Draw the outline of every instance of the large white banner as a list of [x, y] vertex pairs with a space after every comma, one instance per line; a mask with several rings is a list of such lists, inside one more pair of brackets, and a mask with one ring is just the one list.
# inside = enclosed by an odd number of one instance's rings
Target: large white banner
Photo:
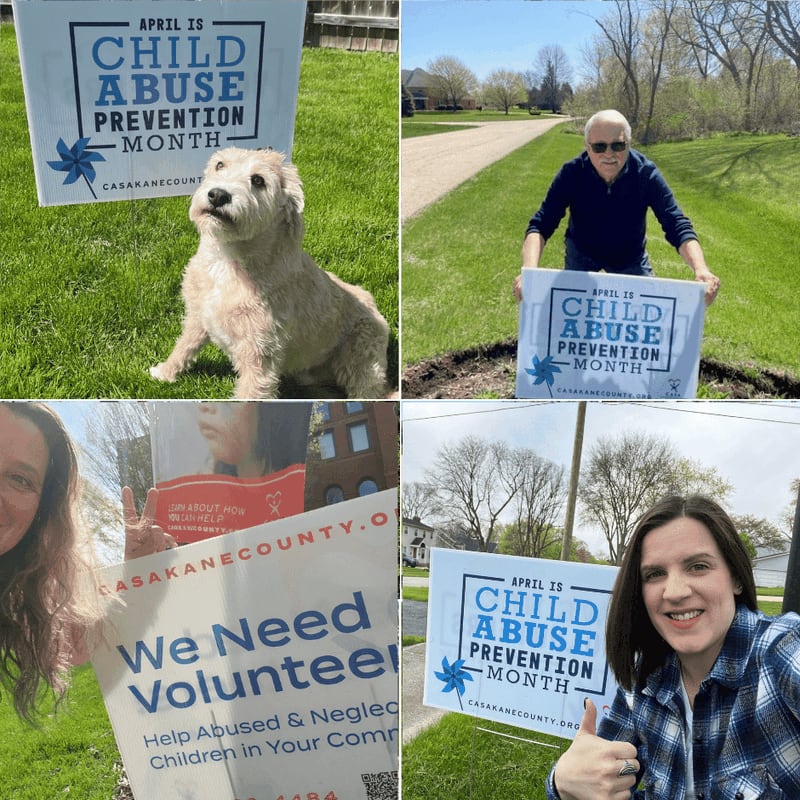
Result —
[[516, 393], [517, 397], [607, 399], [692, 398], [696, 397], [704, 316], [704, 286], [698, 282], [562, 270], [522, 269], [522, 277]]
[[590, 697], [601, 710], [612, 703], [617, 688], [605, 657], [605, 624], [608, 602], [618, 568], [603, 566], [441, 549], [432, 549], [431, 558], [424, 696], [424, 704], [562, 737], [573, 738], [582, 718], [584, 697]]
[[183, 800], [371, 800], [396, 795], [398, 752], [397, 493], [391, 490], [103, 569], [99, 577], [108, 606], [105, 638], [92, 659], [136, 800], [179, 797]]
[[199, 183], [206, 163], [214, 151], [225, 146], [269, 147], [291, 154], [306, 2], [294, 0], [128, 0], [124, 2], [98, 2], [94, 0], [15, 0], [14, 6], [38, 195], [41, 206], [191, 194]]

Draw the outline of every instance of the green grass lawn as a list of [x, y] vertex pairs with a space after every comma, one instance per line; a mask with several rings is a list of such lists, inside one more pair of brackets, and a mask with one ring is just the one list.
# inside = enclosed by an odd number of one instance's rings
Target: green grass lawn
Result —
[[436, 134], [447, 133], [476, 127], [475, 125], [430, 122], [422, 121], [410, 121], [404, 120], [401, 125], [401, 134], [403, 138], [408, 138]]
[[404, 586], [402, 590], [402, 600], [409, 600], [421, 602], [428, 602], [429, 596], [429, 587], [422, 587]]
[[67, 797], [83, 800], [111, 800], [119, 775], [119, 757], [114, 736], [94, 673], [90, 665], [74, 670], [72, 687], [64, 704], [60, 706], [57, 715], [52, 714], [52, 701], [43, 706], [44, 717], [39, 727], [31, 727], [19, 721], [4, 691], [0, 706], [0, 797], [4, 800], [38, 800]]
[[764, 596], [783, 597], [785, 590], [784, 588], [771, 587], [769, 588], [761, 587], [757, 587], [756, 591], [757, 595]]
[[518, 798], [528, 800], [545, 800], [544, 782], [560, 751], [495, 735], [477, 729], [483, 728], [505, 734], [555, 745], [566, 749], [568, 742], [533, 732], [457, 714], [448, 714], [434, 726], [424, 731], [403, 747], [402, 764], [402, 800], [441, 800], [445, 798], [470, 798], [474, 800], [495, 800], [499, 798]]
[[[182, 270], [197, 246], [197, 235], [187, 216], [189, 197], [38, 208], [14, 28], [4, 23], [0, 32], [0, 144], [4, 156], [0, 163], [0, 254], [0, 395], [6, 397], [230, 397], [235, 377], [226, 356], [210, 344], [201, 351], [197, 364], [173, 385], [153, 381], [146, 370], [167, 357], [179, 332], [183, 310], [180, 292]], [[393, 331], [389, 368], [392, 381], [397, 377], [398, 283], [398, 230], [397, 55], [303, 49], [293, 156], [306, 192], [306, 248], [320, 266], [370, 290]]]
[[[732, 136], [643, 148], [658, 164], [697, 231], [710, 268], [722, 279], [719, 297], [706, 316], [702, 355], [731, 365], [784, 371], [800, 377], [800, 350], [797, 346], [797, 298], [800, 294], [800, 272], [796, 269], [800, 204], [795, 187], [800, 184], [800, 139], [781, 136]], [[403, 363], [410, 364], [429, 357], [504, 340], [517, 335], [518, 313], [511, 291], [512, 278], [519, 272], [522, 239], [528, 220], [536, 210], [560, 164], [581, 152], [582, 140], [559, 126], [476, 175], [403, 227]], [[690, 280], [691, 272], [665, 240], [652, 213], [648, 222], [650, 255], [657, 276]], [[563, 268], [563, 223], [543, 252], [542, 267]]]
[[531, 115], [526, 109], [512, 108], [507, 115], [501, 110], [488, 109], [484, 110], [465, 110], [457, 112], [437, 111], [416, 111], [413, 117], [408, 118], [404, 121], [429, 122], [472, 123], [477, 122], [500, 121], [528, 121], [538, 119], [546, 119], [560, 117], [547, 112], [539, 112]]
[[417, 577], [430, 578], [430, 571], [427, 569], [419, 567], [408, 567], [404, 566], [402, 569], [402, 575], [405, 577]]
[[427, 135], [445, 133], [474, 127], [473, 123], [478, 123], [496, 121], [527, 121], [554, 118], [552, 114], [541, 112], [534, 115], [529, 114], [527, 110], [515, 109], [510, 109], [507, 115], [500, 111], [491, 110], [479, 111], [443, 112], [432, 111], [428, 112], [416, 112], [413, 117], [403, 119], [401, 123], [401, 137], [406, 138]]

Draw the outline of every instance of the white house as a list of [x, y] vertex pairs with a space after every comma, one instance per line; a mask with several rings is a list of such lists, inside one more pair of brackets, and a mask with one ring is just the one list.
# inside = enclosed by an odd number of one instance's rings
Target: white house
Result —
[[753, 562], [753, 569], [756, 586], [785, 588], [787, 576], [789, 552], [779, 552], [758, 547], [756, 557]]
[[430, 548], [436, 546], [436, 533], [435, 529], [421, 522], [418, 517], [408, 519], [404, 517], [402, 521], [402, 546], [403, 554], [417, 559], [417, 566], [429, 568], [430, 558]]

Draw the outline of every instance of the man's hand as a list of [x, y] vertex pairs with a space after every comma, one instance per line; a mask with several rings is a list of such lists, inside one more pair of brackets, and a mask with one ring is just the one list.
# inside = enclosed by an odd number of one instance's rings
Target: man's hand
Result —
[[[637, 774], [641, 768], [637, 758], [637, 750], [631, 743], [609, 741], [596, 736], [597, 709], [592, 701], [588, 699], [580, 727], [570, 747], [558, 761], [555, 772], [556, 787], [562, 800], [630, 800], [631, 788], [637, 783]], [[619, 775], [623, 769], [625, 774]]]
[[516, 299], [518, 304], [522, 302], [522, 278], [521, 274], [514, 277], [513, 282], [513, 293]]
[[154, 524], [155, 509], [158, 496], [158, 489], [149, 489], [141, 519], [137, 514], [135, 509], [133, 491], [128, 487], [123, 487], [122, 492], [122, 503], [125, 528], [125, 561], [170, 549], [177, 546], [173, 537], [165, 532], [160, 526]]
[[695, 281], [705, 284], [706, 291], [705, 296], [705, 302], [706, 306], [710, 306], [714, 302], [720, 287], [720, 282], [719, 278], [707, 270], [696, 273], [695, 277]]

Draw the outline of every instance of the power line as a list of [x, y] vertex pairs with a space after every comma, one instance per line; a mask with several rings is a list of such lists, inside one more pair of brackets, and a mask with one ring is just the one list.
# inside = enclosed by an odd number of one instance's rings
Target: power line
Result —
[[[796, 426], [800, 425], [800, 416], [797, 421], [750, 416], [738, 414], [730, 414], [714, 411], [685, 408], [659, 403], [650, 403], [639, 401], [613, 401], [609, 402], [595, 401], [598, 405], [611, 405], [624, 404], [649, 408], [654, 410], [693, 414], [748, 421], [763, 422]], [[421, 421], [426, 421], [472, 415], [493, 413], [524, 409], [577, 401], [554, 400], [531, 403], [519, 403], [515, 401], [507, 401], [505, 406], [466, 411], [453, 412], [420, 417], [404, 418], [403, 423]], [[757, 402], [753, 401], [740, 401], [744, 403], [769, 407], [776, 407], [800, 411], [800, 405], [784, 404], [776, 404], [772, 401]], [[703, 404], [708, 401], [695, 401]], [[444, 404], [448, 401], [436, 401]], [[732, 401], [723, 401], [727, 404]]]
[[[503, 407], [488, 408], [480, 410], [456, 412], [421, 417], [403, 418], [403, 422], [430, 421], [430, 420], [489, 413], [500, 412], [511, 410], [518, 410], [521, 408], [531, 408], [557, 404], [565, 401], [556, 400], [551, 401], [543, 401], [531, 403], [518, 403], [515, 401], [505, 401], [507, 406]], [[497, 401], [452, 401], [459, 402], [477, 403], [484, 402], [499, 402]], [[445, 404], [449, 401], [435, 401], [439, 403]]]
[[[715, 417], [753, 421], [767, 422], [776, 424], [795, 425], [800, 425], [800, 416], [797, 421], [729, 414], [707, 411], [703, 411], [657, 404], [652, 404], [641, 402], [633, 403], [622, 401], [629, 405], [637, 405], [642, 406], [656, 410], [667, 411], [673, 411], [683, 413], [696, 414]], [[782, 406], [785, 408], [791, 408], [791, 406]], [[800, 406], [796, 409], [800, 412]]]

